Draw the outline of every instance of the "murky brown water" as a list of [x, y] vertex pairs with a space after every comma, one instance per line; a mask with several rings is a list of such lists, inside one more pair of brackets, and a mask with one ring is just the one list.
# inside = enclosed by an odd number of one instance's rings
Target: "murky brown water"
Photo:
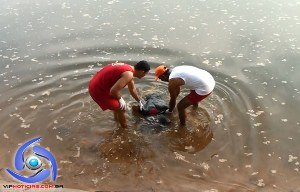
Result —
[[[22, 143], [38, 136], [42, 137], [41, 145], [50, 149], [58, 163], [58, 178], [55, 183], [62, 184], [66, 187], [92, 191], [110, 190], [125, 191], [300, 191], [299, 177], [300, 111], [300, 19], [300, 2], [296, 0], [280, 1], [207, 1], [203, 0], [186, 2], [176, 1], [37, 1], [1, 1], [0, 12], [0, 147], [0, 179], [8, 183], [12, 181], [11, 177], [5, 172], [5, 168], [13, 168], [14, 153]], [[200, 104], [198, 109], [188, 108], [188, 120], [186, 129], [178, 129], [178, 116], [176, 112], [171, 116], [171, 124], [156, 132], [147, 131], [145, 119], [127, 110], [128, 130], [118, 130], [111, 112], [102, 112], [87, 94], [88, 81], [101, 67], [111, 62], [120, 61], [133, 64], [142, 59], [150, 61], [152, 69], [164, 62], [169, 67], [185, 64], [197, 66], [211, 72], [217, 82], [215, 89], [212, 95]], [[134, 81], [142, 96], [155, 91], [168, 101], [167, 85], [161, 81], [153, 82], [153, 71], [143, 79]], [[135, 104], [125, 89], [123, 94], [130, 107]], [[181, 98], [189, 92], [185, 90], [180, 94]]]

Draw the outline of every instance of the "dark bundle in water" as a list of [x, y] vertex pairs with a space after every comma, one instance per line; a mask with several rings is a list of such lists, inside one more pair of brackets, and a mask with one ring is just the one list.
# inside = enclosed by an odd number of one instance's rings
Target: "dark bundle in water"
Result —
[[164, 114], [168, 108], [168, 106], [166, 102], [157, 94], [153, 93], [153, 94], [146, 95], [145, 99], [145, 103], [141, 111], [140, 111], [142, 115], [146, 116], [151, 115], [153, 115]]
[[133, 112], [137, 113], [144, 117], [142, 122], [141, 125], [141, 130], [144, 132], [159, 132], [165, 129], [166, 125], [170, 124], [171, 121], [169, 119], [166, 115], [165, 113], [168, 108], [168, 104], [162, 99], [160, 95], [153, 93], [154, 94], [149, 94], [145, 96], [145, 102], [143, 107], [141, 111], [138, 106], [133, 106]]

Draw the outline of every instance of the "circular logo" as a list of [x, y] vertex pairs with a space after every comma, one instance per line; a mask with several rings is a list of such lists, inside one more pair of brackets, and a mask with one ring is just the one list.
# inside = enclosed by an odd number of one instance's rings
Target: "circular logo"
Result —
[[39, 169], [42, 165], [42, 163], [40, 159], [37, 157], [32, 155], [27, 158], [25, 163], [27, 168], [31, 170], [35, 170]]
[[[54, 157], [49, 151], [44, 148], [40, 146], [33, 146], [32, 148], [33, 154], [26, 158], [24, 156], [25, 151], [35, 143], [42, 139], [40, 138], [42, 137], [37, 137], [23, 144], [17, 151], [15, 157], [15, 169], [19, 171], [23, 170], [26, 166], [28, 169], [32, 171], [36, 171], [33, 175], [29, 176], [24, 176], [11, 170], [12, 169], [6, 169], [9, 174], [16, 179], [17, 179], [23, 182], [30, 183], [35, 183], [40, 182], [46, 179], [52, 174], [52, 180], [55, 181], [57, 176], [57, 165], [56, 161]], [[40, 158], [42, 158], [48, 161], [51, 168], [51, 172], [49, 169], [42, 168], [43, 163], [42, 162]], [[25, 161], [24, 163], [24, 159], [26, 159]]]

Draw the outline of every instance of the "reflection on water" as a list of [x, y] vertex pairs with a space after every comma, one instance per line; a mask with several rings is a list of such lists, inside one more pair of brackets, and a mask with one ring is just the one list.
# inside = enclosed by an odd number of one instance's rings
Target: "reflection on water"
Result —
[[113, 132], [113, 134], [108, 136], [105, 140], [105, 141], [100, 143], [99, 146], [100, 155], [107, 159], [110, 162], [143, 162], [145, 159], [150, 158], [154, 155], [151, 154], [153, 153], [146, 142], [144, 141], [143, 137], [136, 134], [136, 132], [132, 132], [128, 130], [121, 130], [117, 129], [117, 130]]
[[191, 153], [195, 153], [201, 150], [208, 145], [211, 141], [213, 137], [213, 134], [210, 125], [210, 120], [208, 115], [206, 111], [204, 109], [201, 114], [198, 110], [193, 109], [190, 113], [188, 111], [187, 115], [189, 119], [189, 121], [186, 126], [187, 127], [180, 127], [177, 129], [170, 131], [167, 136], [170, 142], [169, 147], [172, 151], [181, 151]]
[[[231, 0], [225, 1], [193, 1], [189, 3], [177, 1], [67, 1], [8, 1], [4, 0], [0, 7], [0, 119], [1, 123], [0, 130], [0, 180], [11, 181], [10, 177], [4, 172], [4, 168], [11, 167], [15, 151], [21, 143], [37, 136], [42, 136], [41, 145], [47, 147], [56, 158], [59, 167], [57, 183], [67, 187], [93, 191], [97, 190], [180, 191], [299, 191], [299, 141], [300, 67], [300, 37], [299, 4], [298, 0], [278, 1], [254, 1], [243, 3]], [[177, 112], [168, 117], [171, 122], [161, 126], [154, 117], [144, 118], [133, 112], [135, 103], [126, 90], [121, 93], [130, 107], [126, 114], [129, 126], [127, 130], [119, 130], [110, 111], [103, 111], [92, 101], [87, 92], [88, 81], [103, 66], [111, 62], [120, 61], [134, 64], [141, 60], [148, 60], [152, 69], [163, 63], [170, 67], [184, 64], [200, 67], [210, 72], [217, 82], [214, 92], [196, 108], [188, 108], [187, 127], [180, 127]], [[160, 81], [153, 81], [153, 71], [144, 78], [134, 81], [142, 96], [155, 92], [168, 101], [167, 84]], [[189, 91], [183, 88], [179, 97], [183, 98]]]

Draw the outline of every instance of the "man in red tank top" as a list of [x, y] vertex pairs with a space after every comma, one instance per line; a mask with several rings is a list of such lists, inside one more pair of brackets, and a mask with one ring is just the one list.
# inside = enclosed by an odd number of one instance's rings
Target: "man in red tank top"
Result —
[[149, 71], [150, 67], [147, 61], [139, 61], [134, 67], [128, 64], [124, 63], [113, 63], [109, 64], [98, 71], [96, 75], [94, 75], [89, 84], [89, 93], [95, 102], [100, 106], [103, 111], [108, 109], [113, 110], [115, 119], [119, 122], [122, 128], [127, 127], [126, 123], [125, 112], [126, 108], [126, 104], [121, 95], [120, 92], [127, 84], [130, 93], [134, 99], [142, 105], [141, 100], [137, 93], [134, 83], [133, 78], [136, 77], [140, 79], [146, 75]]

